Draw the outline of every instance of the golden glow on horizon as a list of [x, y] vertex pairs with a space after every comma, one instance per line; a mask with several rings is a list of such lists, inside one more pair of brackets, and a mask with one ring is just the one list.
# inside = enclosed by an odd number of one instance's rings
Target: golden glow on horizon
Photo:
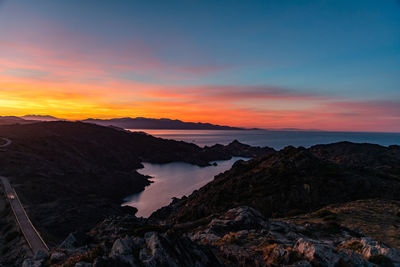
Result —
[[[54, 116], [72, 120], [95, 118], [135, 117], [166, 118], [243, 127], [274, 128], [290, 128], [361, 131], [387, 131], [400, 132], [400, 98], [396, 87], [398, 80], [395, 49], [387, 49], [397, 45], [393, 34], [397, 34], [397, 17], [390, 16], [384, 21], [380, 20], [382, 10], [365, 6], [365, 10], [358, 5], [345, 5], [346, 12], [325, 18], [327, 13], [315, 12], [316, 17], [322, 14], [327, 27], [315, 27], [314, 19], [305, 18], [304, 27], [298, 27], [298, 16], [288, 16], [276, 13], [277, 9], [262, 9], [267, 13], [271, 11], [282, 20], [269, 19], [258, 12], [250, 12], [255, 19], [242, 21], [225, 17], [205, 23], [195, 20], [183, 27], [174, 15], [161, 10], [154, 14], [154, 6], [107, 5], [39, 4], [26, 5], [0, 0], [0, 116], [33, 114]], [[189, 8], [184, 17], [194, 11], [198, 17], [209, 18], [209, 7], [201, 11]], [[303, 8], [293, 5], [293, 14], [304, 15]], [[346, 26], [344, 31], [336, 31], [337, 22]], [[238, 31], [231, 31], [232, 23], [240, 26]], [[261, 34], [249, 28], [264, 30], [269, 34]], [[76, 20], [67, 19], [72, 12], [77, 15]], [[179, 3], [178, 15], [186, 8]], [[366, 27], [354, 34], [361, 24]], [[332, 38], [325, 38], [326, 33], [333, 33]], [[214, 15], [223, 10], [218, 7]], [[157, 18], [149, 21], [149, 15]], [[389, 7], [390, 14], [394, 9]]]
[[[91, 117], [102, 119], [120, 117], [142, 117], [179, 119], [184, 121], [207, 122], [216, 124], [249, 127], [280, 128], [292, 127], [297, 128], [316, 128], [328, 130], [366, 130], [371, 126], [377, 126], [375, 118], [357, 122], [353, 122], [353, 115], [349, 115], [347, 120], [334, 112], [335, 108], [340, 106], [342, 110], [356, 110], [366, 112], [370, 106], [361, 104], [357, 105], [353, 103], [328, 103], [324, 106], [297, 110], [244, 108], [238, 105], [228, 97], [224, 100], [222, 96], [216, 98], [204, 96], [193, 102], [193, 96], [187, 93], [180, 94], [158, 86], [143, 85], [135, 83], [131, 84], [115, 83], [104, 84], [64, 83], [41, 81], [34, 81], [30, 79], [0, 76], [0, 116], [19, 116], [30, 114], [50, 115], [71, 120], [85, 119]], [[273, 99], [275, 104], [279, 103], [279, 99]], [[367, 111], [372, 114], [377, 110]]]
[[[50, 115], [65, 119], [76, 120], [92, 117], [102, 119], [120, 117], [142, 117], [179, 119], [185, 121], [202, 122], [243, 127], [276, 128], [298, 128], [309, 129], [365, 131], [400, 131], [397, 102], [358, 102], [304, 94], [293, 91], [266, 87], [209, 86], [177, 86], [135, 82], [130, 80], [117, 79], [103, 70], [104, 66], [93, 67], [93, 64], [82, 64], [75, 66], [71, 63], [56, 61], [52, 63], [48, 58], [41, 68], [31, 63], [14, 63], [8, 60], [0, 60], [0, 116], [20, 116], [28, 114]], [[45, 70], [52, 68], [53, 72], [47, 74]], [[37, 72], [46, 74], [38, 76]]]

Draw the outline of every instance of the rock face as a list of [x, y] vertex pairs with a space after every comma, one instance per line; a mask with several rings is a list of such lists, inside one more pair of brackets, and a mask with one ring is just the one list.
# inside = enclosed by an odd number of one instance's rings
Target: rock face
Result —
[[59, 248], [64, 249], [72, 249], [76, 248], [78, 242], [76, 238], [71, 232], [66, 239], [60, 244]]
[[[56, 263], [60, 265], [77, 266], [87, 266], [81, 264], [88, 264], [88, 266], [150, 266], [221, 266], [219, 260], [210, 249], [194, 242], [187, 237], [174, 231], [167, 231], [167, 228], [159, 228], [143, 223], [143, 219], [138, 219], [134, 216], [126, 215], [127, 216], [111, 218], [104, 221], [91, 231], [89, 240], [91, 241], [75, 249], [57, 249], [57, 251], [52, 253], [50, 259], [59, 254], [65, 255], [64, 260], [57, 260]], [[145, 232], [150, 229], [157, 230]]]
[[133, 243], [132, 239], [128, 236], [124, 238], [120, 238], [115, 241], [112, 247], [109, 257], [116, 259], [118, 259], [132, 266], [135, 266], [135, 259], [133, 255]]
[[353, 229], [357, 229], [372, 238], [394, 247], [400, 248], [400, 237], [399, 233], [400, 221], [400, 201], [381, 199], [365, 199], [342, 203], [338, 203], [326, 206], [319, 210], [312, 213], [298, 215], [288, 218], [288, 222], [297, 224], [314, 223], [323, 223], [328, 220], [333, 221], [343, 226]]
[[256, 210], [246, 206], [240, 207], [228, 210], [222, 217], [214, 219], [210, 222], [208, 226], [211, 232], [219, 234], [223, 234], [228, 233], [228, 231], [236, 230], [237, 231], [251, 229], [259, 229], [268, 230], [269, 224], [261, 214]]
[[[359, 199], [374, 198], [400, 199], [400, 175], [395, 177], [394, 170], [398, 165], [391, 165], [396, 162], [397, 153], [389, 157], [377, 159], [377, 165], [387, 167], [381, 168], [375, 167], [371, 170], [371, 160], [364, 162], [360, 160], [357, 168], [341, 161], [335, 162], [324, 152], [317, 153], [315, 147], [311, 149], [288, 147], [281, 151], [245, 162], [241, 161], [236, 162], [231, 170], [219, 175], [210, 183], [192, 193], [189, 197], [175, 201], [168, 207], [163, 208], [153, 214], [150, 219], [155, 222], [183, 222], [198, 219], [219, 212], [223, 211], [238, 205], [247, 205], [257, 209], [265, 216], [283, 216], [309, 212], [329, 204], [338, 203]], [[363, 149], [369, 151], [369, 145]], [[342, 143], [336, 145], [341, 149]], [[384, 150], [391, 149], [380, 147]]]
[[152, 266], [349, 266], [400, 266], [400, 250], [389, 246], [365, 236], [361, 233], [338, 225], [331, 222], [317, 223], [311, 223], [300, 225], [289, 223], [280, 219], [266, 219], [255, 209], [245, 206], [240, 206], [204, 219], [188, 223], [165, 226], [155, 225], [150, 225], [132, 216], [117, 217], [106, 220], [90, 232], [90, 241], [83, 246], [74, 250], [60, 250], [55, 253], [64, 253], [68, 259], [57, 263], [66, 266]]
[[[374, 257], [380, 257], [395, 265], [400, 263], [398, 258], [400, 250], [388, 247], [377, 241], [365, 237], [361, 234], [344, 227], [329, 223], [323, 224], [315, 224], [297, 225], [274, 219], [269, 221], [259, 216], [254, 217], [248, 213], [244, 214], [240, 211], [245, 208], [253, 213], [253, 208], [239, 207], [219, 216], [206, 225], [202, 225], [192, 228], [188, 234], [192, 240], [198, 243], [212, 247], [223, 264], [237, 266], [324, 266], [337, 266], [341, 264], [345, 266], [373, 266]], [[244, 221], [247, 226], [243, 228], [235, 227], [235, 221]], [[220, 224], [224, 225], [225, 231], [215, 231], [215, 222], [220, 230]], [[240, 213], [244, 215], [232, 216]]]

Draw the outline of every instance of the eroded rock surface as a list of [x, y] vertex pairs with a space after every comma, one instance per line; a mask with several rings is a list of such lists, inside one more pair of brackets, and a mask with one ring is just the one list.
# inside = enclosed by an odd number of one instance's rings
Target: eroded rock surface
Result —
[[169, 225], [150, 225], [132, 216], [128, 216], [111, 218], [103, 222], [90, 232], [90, 242], [75, 250], [63, 250], [56, 252], [67, 255], [67, 259], [57, 263], [63, 266], [92, 266], [96, 267], [107, 266], [243, 266], [369, 266], [400, 266], [400, 250], [386, 245], [370, 238], [361, 233], [331, 222], [319, 223], [293, 224], [281, 219], [268, 219], [264, 217], [255, 209], [245, 206], [240, 206], [198, 221], [183, 224]]

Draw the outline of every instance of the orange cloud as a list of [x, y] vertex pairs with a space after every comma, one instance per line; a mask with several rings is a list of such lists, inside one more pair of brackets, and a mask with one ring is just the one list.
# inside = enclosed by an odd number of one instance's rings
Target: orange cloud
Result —
[[[298, 93], [290, 90], [268, 89], [269, 87], [244, 88], [230, 87], [223, 87], [223, 92], [216, 89], [214, 94], [211, 86], [201, 87], [174, 87], [107, 79], [104, 83], [47, 81], [37, 80], [30, 77], [17, 77], [0, 75], [0, 115], [23, 115], [29, 113], [48, 114], [69, 119], [82, 119], [88, 117], [111, 118], [109, 117], [138, 116], [159, 118], [164, 117], [176, 118], [189, 121], [199, 121], [249, 127], [280, 128], [292, 127], [299, 128], [314, 128], [329, 130], [394, 131], [400, 131], [400, 103], [392, 101], [339, 101], [317, 95]], [[299, 106], [299, 101], [307, 104]], [[285, 105], [293, 106], [285, 109]], [[246, 89], [251, 93], [246, 95]]]
[[[395, 101], [353, 101], [335, 98], [319, 94], [269, 86], [175, 86], [171, 84], [160, 85], [153, 83], [137, 82], [121, 78], [120, 74], [126, 71], [138, 74], [150, 73], [156, 77], [185, 78], [220, 71], [222, 67], [214, 66], [172, 66], [155, 58], [147, 48], [139, 46], [140, 50], [129, 53], [125, 50], [120, 53], [99, 48], [87, 54], [70, 50], [65, 51], [44, 48], [33, 44], [28, 46], [15, 43], [0, 42], [0, 115], [48, 114], [68, 119], [83, 119], [89, 117], [103, 118], [137, 116], [158, 118], [165, 117], [174, 118], [190, 121], [198, 121], [248, 127], [279, 128], [293, 127], [298, 128], [315, 128], [327, 130], [400, 131], [400, 103]], [[61, 35], [56, 38], [67, 38]]]

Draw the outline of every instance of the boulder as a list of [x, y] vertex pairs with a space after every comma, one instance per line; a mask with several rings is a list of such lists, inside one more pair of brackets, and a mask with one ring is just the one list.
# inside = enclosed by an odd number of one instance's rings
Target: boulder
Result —
[[269, 223], [267, 219], [262, 216], [260, 212], [250, 207], [244, 206], [239, 207], [235, 208], [229, 210], [223, 215], [211, 221], [208, 226], [210, 232], [219, 235], [223, 235], [228, 232], [252, 229], [259, 230], [269, 230]]
[[64, 260], [66, 258], [66, 254], [62, 252], [56, 252], [58, 251], [54, 252], [53, 252], [50, 257], [50, 261], [53, 263], [54, 263]]
[[365, 237], [360, 240], [360, 242], [362, 245], [361, 253], [366, 259], [370, 259], [371, 257], [382, 256], [383, 256], [391, 260], [393, 264], [398, 265], [400, 265], [400, 251], [396, 249], [390, 248], [382, 243], [375, 240], [373, 240], [367, 237]]
[[22, 267], [41, 267], [43, 262], [39, 260], [40, 261], [35, 260], [37, 261], [31, 259], [27, 259], [22, 263]]
[[59, 248], [64, 249], [75, 249], [77, 245], [77, 239], [74, 235], [73, 233], [70, 233], [64, 241], [60, 244]]
[[134, 244], [132, 240], [129, 236], [126, 236], [126, 237], [122, 239], [120, 238], [115, 241], [110, 252], [109, 257], [116, 259], [119, 259], [124, 262], [129, 264], [131, 266], [136, 266], [135, 259], [133, 255], [133, 248]]
[[35, 254], [33, 259], [36, 260], [44, 260], [48, 257], [48, 253], [46, 251], [40, 250], [35, 253], [37, 254]]
[[81, 261], [81, 262], [76, 263], [75, 266], [76, 267], [91, 267], [91, 264], [90, 263]]
[[298, 253], [311, 262], [317, 262], [323, 266], [333, 267], [339, 262], [340, 258], [337, 254], [333, 251], [332, 246], [328, 246], [324, 244], [317, 242], [318, 241], [313, 242], [300, 238], [295, 245], [294, 248]]
[[145, 243], [145, 248], [140, 249], [139, 258], [143, 265], [151, 267], [156, 266], [168, 266], [172, 267], [179, 266], [220, 266], [220, 263], [213, 253], [208, 249], [200, 247], [188, 238], [171, 233], [160, 234], [155, 232], [149, 232], [144, 235]]

